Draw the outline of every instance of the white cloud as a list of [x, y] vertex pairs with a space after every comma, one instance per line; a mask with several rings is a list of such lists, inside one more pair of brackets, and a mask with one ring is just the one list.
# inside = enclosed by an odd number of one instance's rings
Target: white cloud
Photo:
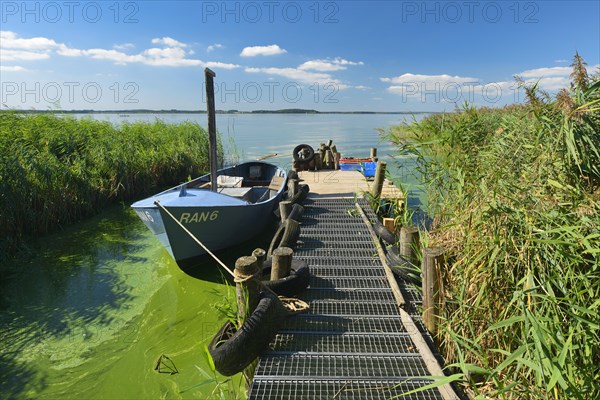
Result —
[[330, 71], [346, 70], [348, 65], [361, 65], [365, 64], [361, 61], [355, 62], [343, 59], [338, 57], [332, 60], [328, 59], [322, 60], [324, 59], [310, 60], [297, 67], [302, 70]]
[[447, 74], [439, 75], [427, 75], [406, 73], [396, 77], [388, 78], [384, 77], [379, 79], [383, 82], [386, 82], [395, 85], [425, 85], [426, 88], [434, 88], [437, 83], [441, 86], [452, 84], [474, 84], [478, 82], [478, 78], [455, 76], [445, 75]]
[[361, 90], [365, 90], [370, 89], [370, 87], [362, 85], [357, 85], [359, 86], [354, 86], [355, 89]]
[[348, 85], [344, 84], [339, 80], [332, 78], [330, 74], [310, 72], [294, 68], [279, 68], [271, 67], [269, 68], [245, 68], [245, 71], [249, 73], [262, 73], [279, 76], [305, 83], [310, 84], [331, 84], [335, 85], [337, 89], [343, 89], [348, 88]]
[[0, 65], [0, 71], [9, 72], [24, 72], [28, 70], [23, 67], [19, 66], [8, 66]]
[[569, 76], [572, 71], [572, 67], [547, 67], [545, 68], [540, 68], [528, 70], [521, 72], [516, 75], [518, 75], [525, 79], [528, 78], [538, 78], [552, 76]]
[[113, 49], [117, 50], [122, 51], [135, 48], [135, 45], [132, 43], [124, 43], [122, 44], [117, 44], [113, 45]]
[[49, 52], [37, 52], [20, 50], [16, 50], [0, 48], [0, 59], [3, 61], [30, 61], [46, 59], [50, 58]]
[[222, 44], [216, 43], [215, 44], [209, 45], [206, 50], [209, 53], [217, 49], [225, 48], [224, 47]]
[[171, 47], [187, 47], [187, 44], [178, 41], [172, 38], [168, 37], [165, 37], [161, 38], [155, 38], [150, 41], [154, 44], [160, 44], [165, 45]]
[[245, 47], [240, 54], [241, 57], [270, 56], [287, 53], [287, 50], [280, 48], [277, 44], [266, 46], [257, 46]]
[[0, 54], [3, 61], [29, 61], [47, 59], [53, 54], [65, 57], [87, 57], [92, 59], [112, 61], [120, 65], [125, 65], [131, 63], [139, 63], [152, 66], [177, 67], [198, 66], [209, 66], [213, 68], [229, 69], [238, 68], [240, 65], [220, 62], [213, 62], [186, 58], [194, 52], [184, 50], [188, 45], [169, 37], [157, 38], [152, 39], [151, 42], [163, 46], [149, 48], [137, 54], [128, 54], [120, 50], [130, 49], [136, 46], [130, 43], [113, 45], [113, 49], [94, 48], [90, 49], [79, 49], [70, 47], [62, 43], [58, 43], [51, 39], [38, 37], [29, 39], [19, 38], [16, 33], [8, 31], [1, 31]]

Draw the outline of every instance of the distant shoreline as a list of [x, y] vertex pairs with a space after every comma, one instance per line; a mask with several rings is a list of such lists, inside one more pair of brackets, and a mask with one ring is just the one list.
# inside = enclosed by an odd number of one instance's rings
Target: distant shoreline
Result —
[[[398, 114], [402, 115], [421, 114], [436, 114], [442, 112], [416, 111], [382, 111], [378, 112], [374, 111], [321, 111], [305, 109], [283, 109], [281, 110], [257, 110], [249, 111], [227, 110], [216, 110], [216, 114], [360, 114], [364, 114], [368, 115], [375, 114]], [[24, 114], [36, 113], [63, 114], [119, 114], [123, 115], [136, 114], [206, 114], [206, 111], [198, 110], [154, 110], [146, 109], [124, 110], [92, 110], [86, 109], [84, 110], [3, 110], [6, 111], [11, 111]]]

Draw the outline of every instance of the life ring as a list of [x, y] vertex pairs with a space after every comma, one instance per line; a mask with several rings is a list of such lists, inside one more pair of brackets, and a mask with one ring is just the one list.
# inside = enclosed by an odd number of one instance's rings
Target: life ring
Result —
[[295, 248], [298, 239], [300, 234], [300, 227], [299, 223], [295, 220], [289, 218], [280, 225], [273, 238], [269, 247], [268, 254], [271, 255], [274, 250], [280, 247], [286, 247]]
[[304, 164], [304, 163], [308, 163], [313, 160], [314, 156], [314, 149], [310, 145], [304, 144], [300, 144], [294, 148], [293, 153], [293, 158], [296, 162]]
[[389, 244], [395, 244], [397, 241], [396, 235], [388, 230], [385, 226], [378, 221], [377, 221], [373, 224], [373, 228], [377, 235], [382, 239]]
[[[308, 287], [310, 279], [310, 272], [308, 264], [306, 261], [297, 259], [292, 259], [291, 272], [289, 276], [275, 281], [267, 280], [262, 281], [263, 284], [277, 294], [282, 296], [291, 297], [301, 292]], [[263, 265], [262, 274], [264, 278], [269, 279], [271, 273], [272, 263], [272, 258], [268, 258]]]
[[284, 318], [289, 314], [277, 296], [267, 289], [259, 294], [259, 302], [255, 310], [246, 320], [240, 329], [236, 330], [234, 324], [230, 321], [224, 324], [213, 338], [207, 347], [213, 360], [215, 368], [221, 375], [230, 376], [242, 371], [265, 350], [279, 328]]

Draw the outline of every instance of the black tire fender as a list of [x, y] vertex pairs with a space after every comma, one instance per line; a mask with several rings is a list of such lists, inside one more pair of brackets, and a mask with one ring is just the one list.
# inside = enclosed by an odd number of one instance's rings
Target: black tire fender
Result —
[[298, 222], [300, 222], [304, 211], [304, 207], [303, 207], [299, 204], [295, 203], [297, 204], [293, 204], [292, 210], [290, 212], [288, 216], [289, 219], [292, 219]]
[[269, 343], [275, 335], [288, 312], [276, 295], [267, 290], [259, 293], [259, 302], [255, 310], [247, 319], [241, 328], [236, 331], [232, 321], [225, 323], [213, 338], [208, 347], [216, 369], [221, 375], [230, 376], [242, 371], [267, 348]]
[[[301, 144], [297, 146], [296, 146], [293, 151], [293, 158], [296, 162], [304, 164], [304, 163], [308, 163], [313, 160], [314, 156], [314, 150], [310, 145], [306, 144]], [[307, 154], [302, 158], [301, 159], [300, 155], [301, 151], [302, 152]]]
[[298, 222], [289, 218], [280, 225], [273, 238], [269, 247], [268, 254], [271, 255], [274, 250], [280, 247], [289, 247], [294, 249], [300, 234], [300, 226]]
[[395, 244], [397, 241], [396, 235], [391, 232], [382, 224], [378, 221], [376, 221], [373, 226], [373, 228], [377, 235], [382, 239], [389, 244]]
[[[273, 281], [267, 280], [263, 281], [264, 285], [274, 291], [278, 295], [289, 297], [291, 297], [301, 292], [308, 287], [310, 279], [310, 271], [307, 261], [296, 259], [292, 259], [291, 274], [287, 277]], [[272, 265], [272, 259], [270, 258], [264, 261], [262, 273], [264, 277], [268, 279], [270, 277]]]
[[308, 185], [306, 184], [300, 184], [297, 193], [287, 200], [291, 201], [293, 203], [300, 203], [304, 201], [307, 197], [310, 189]]

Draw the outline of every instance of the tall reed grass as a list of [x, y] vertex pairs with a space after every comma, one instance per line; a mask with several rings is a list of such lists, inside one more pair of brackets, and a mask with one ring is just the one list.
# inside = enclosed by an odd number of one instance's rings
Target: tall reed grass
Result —
[[462, 372], [468, 393], [479, 398], [534, 399], [600, 399], [600, 227], [600, 80], [598, 76], [588, 77], [581, 56], [575, 55], [572, 84], [553, 97], [532, 86], [524, 85], [528, 104], [510, 106], [500, 109], [477, 109], [466, 105], [455, 113], [435, 115], [409, 126], [393, 127], [386, 136], [397, 145], [401, 153], [413, 156], [428, 188], [430, 211], [435, 217], [434, 229], [426, 233], [430, 244], [445, 246], [450, 265], [443, 275], [444, 303], [439, 340], [447, 361]]
[[[0, 116], [0, 254], [7, 255], [24, 246], [26, 237], [48, 233], [59, 226], [67, 224], [98, 212], [112, 202], [133, 200], [186, 180], [190, 176], [202, 174], [208, 170], [208, 139], [206, 131], [196, 123], [188, 122], [168, 124], [161, 121], [125, 123], [117, 126], [107, 122], [46, 114], [31, 114], [23, 115], [10, 111], [1, 111]], [[219, 156], [222, 161], [223, 151], [219, 144]]]

